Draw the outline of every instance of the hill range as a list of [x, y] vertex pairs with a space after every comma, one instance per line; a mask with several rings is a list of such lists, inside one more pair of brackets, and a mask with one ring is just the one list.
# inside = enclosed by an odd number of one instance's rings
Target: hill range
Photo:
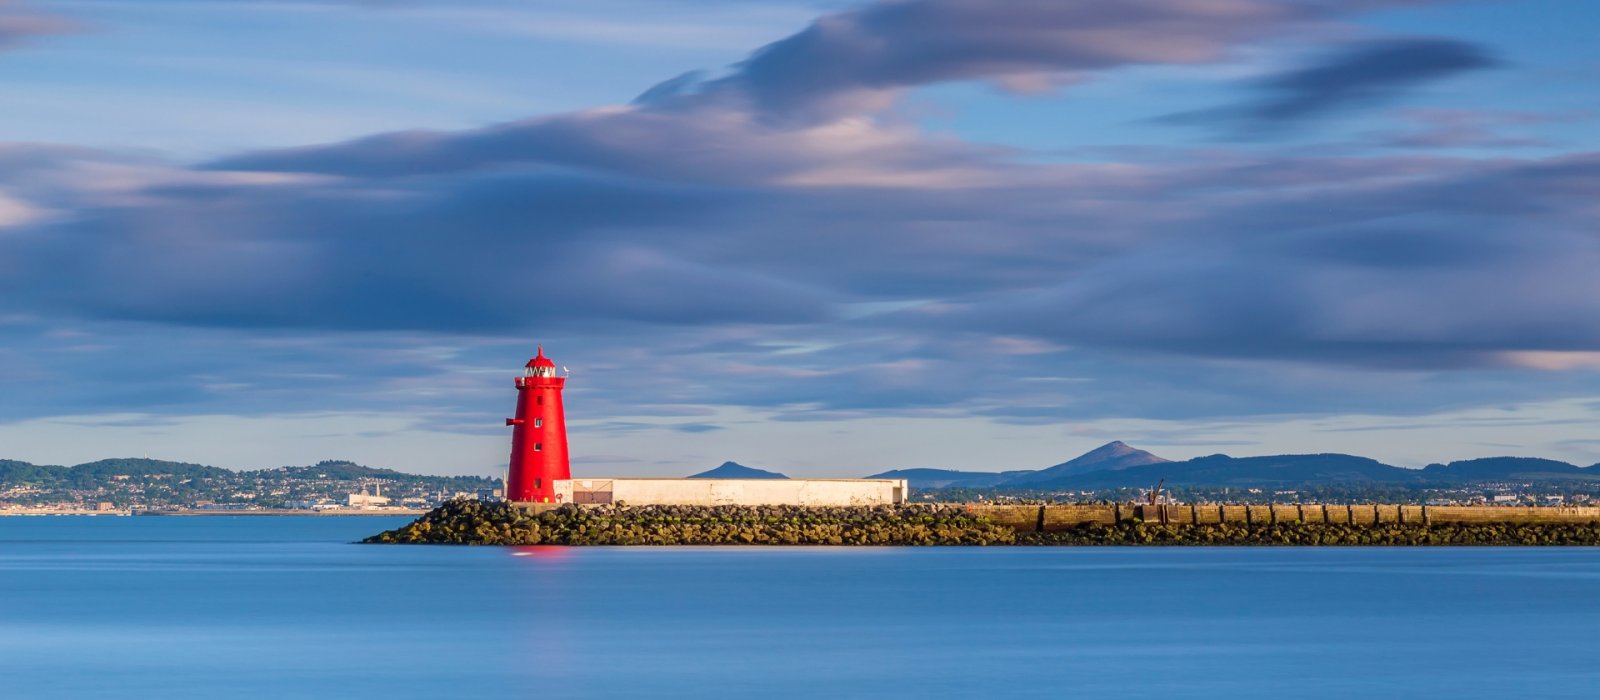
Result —
[[[1562, 484], [1600, 492], [1600, 464], [1584, 467], [1556, 460], [1522, 457], [1489, 457], [1407, 469], [1364, 457], [1338, 453], [1236, 457], [1220, 454], [1174, 462], [1116, 440], [1064, 462], [1039, 469], [996, 471], [967, 471], [932, 468], [895, 469], [866, 477], [906, 479], [917, 490], [963, 489], [1019, 492], [1147, 489], [1164, 481], [1168, 487], [1227, 489], [1297, 489], [1314, 487], [1428, 489], [1500, 483]], [[334, 460], [302, 467], [238, 471], [203, 465], [144, 459], [111, 459], [68, 467], [38, 465], [0, 458], [0, 501], [108, 500], [159, 505], [179, 505], [207, 499], [223, 502], [244, 502], [274, 507], [284, 500], [339, 497], [370, 483], [385, 483], [385, 495], [420, 497], [487, 490], [499, 486], [499, 479], [473, 476], [421, 476]], [[729, 462], [687, 478], [788, 479], [785, 474]]]
[[1260, 488], [1317, 486], [1386, 485], [1404, 487], [1448, 486], [1497, 482], [1600, 482], [1600, 464], [1584, 467], [1554, 460], [1520, 457], [1492, 457], [1429, 465], [1420, 469], [1399, 467], [1363, 457], [1337, 453], [1236, 457], [1220, 454], [1173, 462], [1116, 440], [1069, 461], [1041, 469], [994, 472], [948, 470], [927, 468], [900, 469], [874, 474], [868, 478], [904, 478], [916, 489], [964, 488], [1014, 490], [1087, 490], [1150, 487], [1162, 481], [1188, 486]]

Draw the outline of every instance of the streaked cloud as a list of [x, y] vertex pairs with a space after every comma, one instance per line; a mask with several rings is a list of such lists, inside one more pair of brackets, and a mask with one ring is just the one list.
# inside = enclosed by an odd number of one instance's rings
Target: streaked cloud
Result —
[[1163, 118], [1167, 123], [1222, 126], [1241, 136], [1266, 136], [1283, 126], [1325, 118], [1351, 109], [1382, 104], [1428, 84], [1463, 73], [1491, 68], [1501, 64], [1486, 48], [1457, 40], [1424, 37], [1374, 40], [1346, 46], [1327, 53], [1310, 64], [1256, 81], [1253, 98], [1238, 104], [1171, 115]]
[[1595, 115], [1582, 113], [1550, 114], [1509, 111], [1484, 111], [1449, 109], [1409, 109], [1396, 115], [1402, 126], [1370, 135], [1378, 144], [1388, 148], [1407, 149], [1441, 149], [1474, 148], [1482, 149], [1529, 148], [1553, 145], [1550, 139], [1531, 135], [1533, 130], [1542, 125], [1567, 123], [1593, 119]]
[[0, 0], [0, 50], [16, 47], [38, 37], [74, 32], [80, 29], [77, 25], [63, 18], [41, 12], [23, 0]]
[[1500, 355], [1508, 364], [1515, 366], [1548, 371], [1564, 371], [1578, 369], [1600, 369], [1600, 352], [1590, 351], [1508, 351]]
[[981, 80], [1024, 91], [1082, 80], [1089, 74], [1121, 67], [1154, 64], [1181, 65], [1219, 61], [1239, 44], [1336, 18], [1348, 12], [1413, 3], [1378, 1], [1343, 5], [1320, 1], [1232, 0], [1129, 0], [1112, 4], [1087, 0], [1034, 0], [1006, 3], [1003, 9], [982, 0], [906, 0], [874, 3], [860, 9], [824, 16], [797, 34], [763, 47], [740, 65], [732, 76], [706, 86], [712, 92], [731, 88], [752, 100], [767, 118], [785, 121], [821, 118], [880, 107], [900, 89], [946, 81]]

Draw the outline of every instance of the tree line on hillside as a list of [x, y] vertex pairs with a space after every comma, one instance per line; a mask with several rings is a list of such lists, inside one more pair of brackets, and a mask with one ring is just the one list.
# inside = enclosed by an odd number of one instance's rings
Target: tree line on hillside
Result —
[[146, 459], [125, 458], [101, 460], [73, 466], [38, 465], [14, 460], [0, 460], [0, 505], [28, 506], [54, 504], [85, 505], [106, 502], [118, 508], [184, 508], [202, 504], [224, 504], [265, 508], [283, 508], [297, 502], [338, 501], [368, 485], [380, 487], [397, 501], [402, 497], [425, 498], [437, 504], [439, 494], [476, 493], [499, 487], [499, 479], [474, 476], [426, 476], [364, 466], [345, 461], [327, 460], [314, 465], [238, 471], [198, 464]]

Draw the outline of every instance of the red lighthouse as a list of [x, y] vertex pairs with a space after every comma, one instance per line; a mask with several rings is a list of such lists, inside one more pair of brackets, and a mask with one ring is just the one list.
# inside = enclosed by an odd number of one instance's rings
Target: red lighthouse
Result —
[[516, 417], [506, 419], [506, 424], [514, 427], [506, 494], [507, 500], [522, 502], [551, 502], [555, 500], [554, 480], [571, 479], [562, 397], [565, 379], [556, 375], [555, 363], [543, 355], [541, 345], [537, 355], [527, 363], [525, 373], [514, 381], [518, 391]]

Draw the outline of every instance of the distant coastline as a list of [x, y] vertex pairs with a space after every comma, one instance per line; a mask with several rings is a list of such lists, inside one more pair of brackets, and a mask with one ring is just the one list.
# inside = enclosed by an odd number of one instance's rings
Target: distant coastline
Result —
[[[1600, 465], [1582, 466], [1554, 460], [1520, 457], [1489, 457], [1411, 469], [1346, 454], [1273, 455], [1241, 457], [1217, 455], [1174, 461], [1116, 440], [1061, 463], [1043, 468], [987, 472], [928, 468], [897, 469], [869, 474], [866, 478], [906, 479], [913, 503], [994, 502], [1142, 502], [1154, 488], [1166, 502], [1253, 504], [1319, 503], [1336, 504], [1384, 503], [1437, 506], [1581, 506], [1600, 503]], [[495, 477], [418, 475], [331, 459], [306, 466], [243, 470], [161, 460], [117, 458], [64, 467], [0, 459], [0, 515], [85, 514], [218, 509], [223, 514], [239, 513], [312, 515], [327, 509], [343, 515], [372, 506], [397, 508], [389, 513], [412, 515], [459, 497], [489, 500], [503, 496], [501, 479]], [[726, 462], [716, 468], [691, 475], [690, 479], [788, 479], [784, 472]], [[833, 470], [841, 476], [868, 470]]]
[[371, 510], [402, 515], [418, 514], [451, 498], [498, 496], [499, 479], [477, 476], [437, 476], [410, 474], [331, 459], [310, 465], [239, 471], [206, 465], [141, 458], [113, 458], [71, 466], [43, 465], [0, 458], [0, 515], [150, 513], [196, 515], [315, 515], [328, 510], [334, 514], [365, 515]]
[[292, 509], [229, 510], [194, 509], [144, 510], [113, 509], [109, 510], [83, 509], [18, 508], [14, 509], [0, 509], [0, 516], [27, 517], [68, 516], [109, 516], [113, 517], [144, 516], [207, 517], [224, 516], [277, 517], [288, 516], [311, 517], [330, 516], [415, 516], [427, 513], [426, 509], [324, 509], [320, 510]]

